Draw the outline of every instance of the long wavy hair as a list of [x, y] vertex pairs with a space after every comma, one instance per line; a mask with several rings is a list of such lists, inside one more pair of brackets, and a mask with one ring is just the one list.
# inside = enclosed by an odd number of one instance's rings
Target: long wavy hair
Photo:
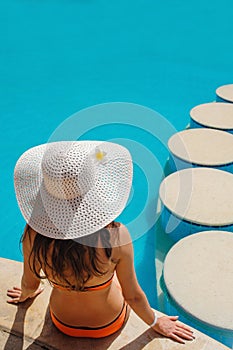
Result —
[[[36, 233], [29, 258], [29, 265], [33, 273], [40, 279], [51, 279], [51, 274], [54, 281], [58, 281], [62, 285], [73, 290], [77, 290], [82, 291], [86, 282], [93, 276], [102, 276], [108, 272], [108, 269], [103, 268], [104, 264], [101, 260], [97, 250], [99, 239], [103, 248], [108, 261], [112, 260], [115, 264], [117, 262], [110, 258], [112, 254], [112, 247], [110, 241], [110, 231], [115, 233], [117, 240], [118, 234], [118, 230], [120, 223], [113, 221], [104, 228], [93, 234], [76, 240], [69, 239], [65, 240], [49, 238], [38, 233]], [[27, 225], [21, 240], [22, 242], [28, 234], [30, 240], [31, 242], [31, 227]], [[75, 284], [75, 285], [70, 282], [70, 275]], [[67, 275], [67, 271], [69, 271], [69, 276]], [[41, 269], [43, 273], [41, 276]]]

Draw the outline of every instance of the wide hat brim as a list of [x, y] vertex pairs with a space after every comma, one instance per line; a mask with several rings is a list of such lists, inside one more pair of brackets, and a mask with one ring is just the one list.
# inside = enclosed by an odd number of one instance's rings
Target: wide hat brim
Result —
[[[63, 141], [36, 146], [30, 149], [23, 154], [16, 163], [14, 174], [14, 182], [17, 201], [22, 214], [27, 223], [37, 232], [48, 237], [58, 239], [73, 239], [89, 235], [101, 229], [114, 220], [124, 209], [128, 199], [132, 182], [132, 160], [129, 151], [124, 147], [114, 143], [97, 141]], [[48, 191], [45, 185], [42, 169], [42, 164], [46, 153], [50, 152], [50, 148], [56, 147], [58, 144], [77, 152], [81, 150], [86, 152], [86, 155], [91, 155], [95, 150], [99, 146], [106, 156], [105, 162], [95, 162], [94, 166], [95, 172], [95, 179], [92, 187], [83, 195], [68, 200], [56, 198]]]

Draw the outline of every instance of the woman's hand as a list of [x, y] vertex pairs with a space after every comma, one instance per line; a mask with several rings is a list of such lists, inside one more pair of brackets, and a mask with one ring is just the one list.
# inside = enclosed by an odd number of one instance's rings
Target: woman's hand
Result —
[[11, 289], [7, 290], [7, 296], [11, 298], [12, 299], [7, 300], [8, 303], [12, 303], [14, 304], [21, 303], [25, 301], [30, 298], [34, 298], [35, 297], [43, 291], [45, 289], [42, 287], [40, 287], [35, 291], [27, 293], [27, 294], [22, 292], [22, 289], [18, 287], [13, 287], [13, 289]]
[[196, 337], [193, 336], [193, 331], [187, 326], [179, 322], [177, 322], [178, 316], [163, 316], [158, 318], [157, 323], [151, 328], [153, 329], [158, 333], [175, 340], [180, 343], [185, 343], [184, 340], [192, 340]]

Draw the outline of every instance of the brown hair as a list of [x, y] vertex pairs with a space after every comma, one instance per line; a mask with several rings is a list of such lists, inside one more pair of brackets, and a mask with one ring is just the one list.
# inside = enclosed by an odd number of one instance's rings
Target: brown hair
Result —
[[[111, 231], [118, 236], [119, 223], [113, 221], [104, 228], [88, 236], [74, 240], [70, 239], [66, 240], [49, 238], [38, 233], [36, 233], [29, 259], [29, 264], [32, 271], [39, 279], [44, 279], [49, 277], [48, 270], [50, 271], [50, 279], [52, 277], [55, 281], [58, 280], [67, 287], [73, 290], [84, 290], [84, 284], [93, 276], [101, 276], [107, 273], [109, 271], [103, 269], [103, 263], [97, 253], [99, 238], [105, 253], [108, 260], [111, 260], [112, 248], [110, 241], [110, 229], [116, 229]], [[31, 241], [30, 233], [31, 227], [28, 224], [22, 238], [22, 241], [28, 233], [30, 239]], [[68, 269], [73, 282], [75, 279], [75, 286], [70, 282], [66, 272]], [[42, 268], [44, 275], [39, 274]]]

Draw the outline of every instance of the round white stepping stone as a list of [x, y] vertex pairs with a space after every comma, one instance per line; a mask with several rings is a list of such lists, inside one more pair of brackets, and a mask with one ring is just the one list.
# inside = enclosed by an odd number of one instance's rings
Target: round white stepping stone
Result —
[[192, 166], [190, 165], [198, 166], [217, 167], [221, 169], [233, 172], [233, 135], [219, 130], [204, 128], [196, 128], [194, 129], [188, 129], [175, 134], [168, 140], [168, 146], [171, 154], [170, 159], [170, 163], [172, 171], [180, 170]]
[[164, 179], [161, 184], [159, 192], [162, 208], [161, 222], [165, 232], [170, 234], [171, 238], [176, 241], [188, 235], [208, 229], [213, 229], [233, 231], [233, 174], [225, 171], [204, 167], [202, 168], [191, 168], [182, 170], [175, 172]]
[[207, 231], [192, 235], [181, 240], [173, 246], [167, 255], [164, 264], [163, 275], [165, 290], [168, 294], [167, 302], [171, 304], [179, 312], [188, 319], [200, 329], [204, 332], [207, 324], [207, 334], [213, 332], [213, 336], [219, 336], [225, 345], [231, 345], [233, 340], [233, 299], [232, 295], [233, 287], [233, 266], [232, 262], [233, 242], [233, 235], [231, 232], [219, 231]]
[[191, 116], [190, 124], [191, 128], [194, 127], [205, 127], [210, 128], [219, 129], [223, 131], [233, 132], [233, 104], [217, 102], [212, 102], [210, 103], [202, 104], [195, 107], [190, 111], [190, 118]]
[[228, 102], [233, 103], [233, 84], [226, 84], [228, 85], [224, 85], [216, 89], [216, 94], [218, 102], [219, 101], [224, 101]]

